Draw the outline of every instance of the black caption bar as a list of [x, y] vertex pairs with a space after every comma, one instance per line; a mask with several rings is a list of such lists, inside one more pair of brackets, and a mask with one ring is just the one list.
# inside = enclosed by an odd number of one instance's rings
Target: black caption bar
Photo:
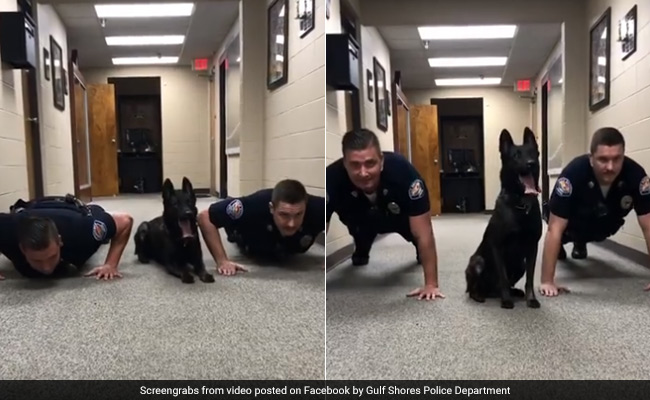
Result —
[[639, 400], [648, 398], [650, 391], [650, 382], [646, 381], [431, 381], [0, 381], [0, 400], [71, 400], [82, 399], [105, 400], [140, 399], [146, 400], [187, 399], [327, 399], [436, 399], [455, 400], [500, 399], [533, 400], [609, 400], [614, 399]]

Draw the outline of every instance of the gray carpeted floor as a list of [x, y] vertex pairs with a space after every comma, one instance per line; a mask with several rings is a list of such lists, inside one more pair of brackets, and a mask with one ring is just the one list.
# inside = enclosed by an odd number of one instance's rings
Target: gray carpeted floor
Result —
[[[439, 258], [439, 280], [446, 299], [428, 302], [405, 298], [406, 293], [424, 283], [421, 266], [415, 264], [415, 248], [397, 235], [390, 235], [377, 242], [372, 250], [370, 265], [354, 268], [348, 261], [327, 273], [327, 379], [646, 379], [650, 374], [648, 359], [650, 352], [650, 293], [644, 292], [643, 287], [650, 282], [650, 270], [630, 262], [595, 245], [588, 245], [590, 259], [577, 261], [570, 259], [558, 265], [559, 281], [569, 286], [573, 293], [554, 298], [538, 297], [543, 307], [529, 310], [523, 302], [517, 302], [514, 310], [500, 309], [498, 300], [490, 300], [482, 305], [469, 300], [465, 293], [464, 268], [481, 239], [489, 217], [482, 215], [434, 218]], [[541, 258], [540, 249], [535, 284], [538, 290]], [[523, 279], [517, 286], [523, 288]]]
[[[324, 250], [318, 245], [286, 267], [250, 265], [226, 242], [227, 250], [233, 259], [250, 268], [247, 274], [227, 278], [216, 275], [216, 283], [185, 285], [155, 265], [138, 265], [131, 239], [122, 259], [121, 270], [125, 278], [115, 281], [97, 281], [91, 278], [75, 277], [42, 283], [21, 279], [4, 257], [0, 261], [0, 270], [8, 279], [0, 283], [0, 327], [2, 342], [0, 361], [0, 376], [5, 379], [324, 379], [325, 357], [325, 304], [323, 264]], [[135, 218], [134, 232], [138, 223], [162, 213], [160, 196], [143, 195], [96, 201], [108, 210], [131, 212]], [[89, 262], [88, 267], [103, 264], [108, 246], [104, 246]], [[204, 244], [204, 256], [208, 270], [214, 272], [214, 264]], [[199, 210], [207, 208], [214, 199], [199, 199]]]

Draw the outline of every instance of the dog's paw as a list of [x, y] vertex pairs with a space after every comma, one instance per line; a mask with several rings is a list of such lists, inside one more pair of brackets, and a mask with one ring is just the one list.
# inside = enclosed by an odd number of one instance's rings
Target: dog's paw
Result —
[[485, 301], [485, 297], [474, 293], [472, 293], [471, 295], [470, 293], [470, 298], [477, 302], [482, 303], [486, 302]]
[[189, 273], [183, 273], [181, 277], [182, 282], [187, 284], [191, 284], [195, 282], [194, 277]]
[[200, 277], [201, 281], [205, 283], [214, 283], [215, 281], [214, 277], [212, 274], [206, 273]]
[[527, 300], [527, 306], [530, 308], [540, 308], [541, 305], [537, 299], [533, 298], [534, 299]]
[[511, 300], [502, 300], [501, 303], [501, 308], [508, 309], [513, 309], [514, 307], [514, 302]]
[[524, 298], [525, 296], [524, 290], [523, 292], [522, 290], [512, 287], [514, 288], [510, 288], [510, 295], [517, 298]]

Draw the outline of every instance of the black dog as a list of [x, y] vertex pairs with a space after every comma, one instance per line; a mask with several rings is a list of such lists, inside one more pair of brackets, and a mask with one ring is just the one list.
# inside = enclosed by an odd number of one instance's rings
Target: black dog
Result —
[[[478, 302], [484, 302], [486, 297], [501, 297], [501, 308], [514, 308], [513, 296], [526, 298], [528, 307], [539, 308], [540, 304], [534, 294], [533, 283], [538, 246], [542, 230], [541, 213], [537, 196], [540, 191], [538, 184], [540, 170], [538, 146], [533, 133], [529, 128], [525, 128], [523, 145], [515, 146], [509, 132], [504, 129], [500, 136], [500, 149], [502, 164], [500, 175], [501, 191], [496, 201], [495, 209], [484, 234], [483, 239], [476, 252], [470, 259], [466, 272], [467, 290], [471, 298]], [[525, 293], [513, 286], [526, 274]]]
[[164, 183], [162, 192], [164, 209], [163, 215], [147, 222], [143, 222], [138, 228], [134, 238], [136, 247], [135, 252], [140, 262], [148, 263], [151, 259], [164, 266], [169, 273], [181, 278], [183, 283], [195, 283], [188, 263], [194, 267], [194, 271], [202, 282], [214, 282], [214, 277], [207, 272], [203, 262], [202, 251], [197, 226], [197, 218], [196, 197], [191, 182], [184, 176], [182, 190], [175, 190], [172, 182], [167, 178]]

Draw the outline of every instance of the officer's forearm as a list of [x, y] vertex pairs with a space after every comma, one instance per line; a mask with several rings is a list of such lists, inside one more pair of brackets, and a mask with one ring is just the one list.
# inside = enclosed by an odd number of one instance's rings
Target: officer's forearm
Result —
[[561, 245], [561, 233], [548, 230], [545, 240], [542, 257], [542, 262], [541, 283], [554, 283], [554, 277], [557, 260]]
[[105, 264], [112, 266], [113, 268], [117, 268], [124, 250], [128, 243], [133, 225], [133, 218], [127, 214], [112, 214], [116, 224], [116, 235], [111, 241], [109, 250], [106, 259]]
[[430, 286], [438, 287], [437, 264], [437, 255], [435, 241], [432, 234], [424, 235], [416, 239], [417, 246], [423, 268], [425, 285]]
[[199, 216], [199, 226], [204, 240], [216, 264], [219, 265], [228, 260], [228, 258], [221, 240], [218, 229], [209, 219], [207, 212], [202, 212]]

